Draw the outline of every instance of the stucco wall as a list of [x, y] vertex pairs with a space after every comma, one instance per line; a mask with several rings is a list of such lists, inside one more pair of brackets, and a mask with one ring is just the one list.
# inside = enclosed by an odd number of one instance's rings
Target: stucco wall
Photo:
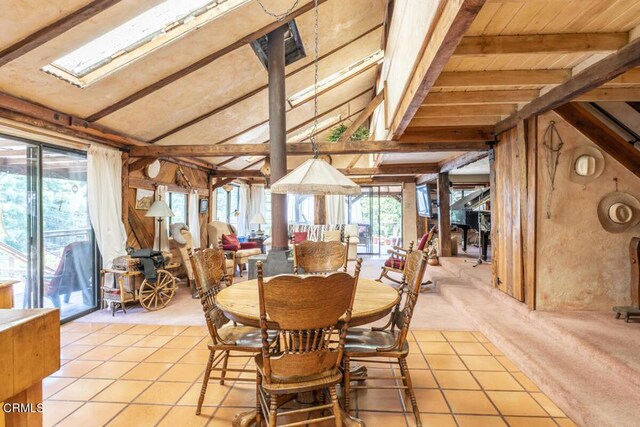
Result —
[[403, 232], [402, 239], [402, 246], [407, 248], [409, 242], [413, 241], [417, 243], [417, 222], [416, 185], [413, 183], [404, 183], [402, 193], [402, 211], [403, 221], [402, 228]]
[[[538, 195], [537, 204], [538, 229], [537, 248], [537, 290], [536, 294], [537, 308], [543, 310], [573, 309], [578, 310], [611, 310], [611, 306], [628, 304], [630, 300], [629, 276], [630, 272], [628, 249], [631, 237], [640, 236], [640, 225], [625, 233], [615, 234], [606, 232], [599, 223], [596, 210], [598, 203], [605, 194], [615, 190], [613, 178], [617, 176], [619, 190], [629, 192], [640, 200], [640, 180], [634, 175], [605, 153], [605, 169], [601, 176], [584, 187], [569, 180], [571, 150], [578, 146], [594, 144], [553, 112], [539, 117]], [[548, 126], [550, 120], [554, 120], [564, 143], [557, 172], [551, 207], [551, 219], [545, 219], [545, 200], [550, 187], [547, 177], [547, 165], [543, 144], [543, 135]]]

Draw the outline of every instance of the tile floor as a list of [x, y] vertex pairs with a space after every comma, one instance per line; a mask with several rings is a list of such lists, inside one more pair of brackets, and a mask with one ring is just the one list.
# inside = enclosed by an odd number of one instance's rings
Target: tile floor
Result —
[[[230, 381], [224, 385], [209, 383], [202, 416], [195, 416], [195, 408], [208, 355], [206, 327], [91, 323], [74, 322], [61, 327], [62, 368], [44, 382], [44, 422], [45, 426], [182, 426], [229, 426], [234, 415], [254, 407], [255, 393], [253, 384]], [[466, 331], [437, 331], [415, 330], [410, 338], [412, 353], [408, 359], [424, 426], [513, 426], [572, 426], [576, 425], [492, 344], [481, 333]], [[363, 419], [369, 427], [414, 426], [414, 418], [401, 393], [394, 390], [358, 390], [352, 398], [352, 413]], [[376, 364], [369, 369], [384, 375], [391, 373], [392, 367]], [[236, 363], [252, 364], [248, 359], [236, 358]]]

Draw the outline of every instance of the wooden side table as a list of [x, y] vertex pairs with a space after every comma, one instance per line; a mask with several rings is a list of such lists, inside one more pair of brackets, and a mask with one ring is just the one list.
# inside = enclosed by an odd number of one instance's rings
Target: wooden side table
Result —
[[261, 251], [261, 253], [265, 254], [264, 241], [268, 239], [269, 236], [264, 236], [262, 237], [248, 238], [248, 242], [253, 242], [257, 243], [258, 247]]

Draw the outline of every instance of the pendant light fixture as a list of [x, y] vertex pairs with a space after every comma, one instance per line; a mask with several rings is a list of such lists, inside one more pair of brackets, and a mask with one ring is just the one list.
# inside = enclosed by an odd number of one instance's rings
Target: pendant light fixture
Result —
[[340, 172], [326, 161], [319, 158], [319, 152], [316, 133], [318, 128], [318, 95], [317, 91], [318, 81], [318, 0], [315, 0], [314, 9], [315, 18], [314, 29], [315, 41], [314, 80], [314, 126], [311, 133], [310, 140], [313, 150], [313, 158], [306, 161], [291, 172], [271, 185], [270, 193], [283, 194], [328, 195], [359, 195], [361, 191], [359, 186]]

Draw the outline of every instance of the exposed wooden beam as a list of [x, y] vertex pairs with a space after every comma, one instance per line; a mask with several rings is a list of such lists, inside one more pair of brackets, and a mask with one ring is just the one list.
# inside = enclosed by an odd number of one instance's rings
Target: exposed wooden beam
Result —
[[440, 163], [440, 172], [449, 172], [458, 169], [467, 165], [475, 162], [483, 158], [488, 156], [488, 151], [477, 151], [475, 152], [469, 152], [455, 158], [451, 160]]
[[519, 103], [528, 102], [539, 96], [539, 89], [527, 89], [525, 90], [493, 90], [471, 91], [449, 92], [432, 92], [428, 94], [422, 106], [449, 105], [500, 104], [509, 103]]
[[454, 52], [454, 56], [478, 56], [508, 54], [534, 54], [539, 53], [543, 54], [592, 53], [601, 53], [614, 52], [626, 44], [630, 40], [627, 32], [621, 33], [585, 33], [551, 34], [479, 36], [465, 36]]
[[351, 137], [365, 121], [369, 119], [369, 118], [380, 104], [384, 101], [384, 91], [382, 91], [377, 95], [376, 95], [363, 111], [358, 116], [345, 131], [342, 135], [338, 142], [344, 142], [348, 141]]
[[[430, 173], [434, 173], [439, 171], [439, 165], [430, 163], [418, 164], [390, 164], [372, 168], [362, 168], [338, 169], [344, 174], [350, 176], [362, 176], [373, 175], [377, 176], [386, 175], [412, 175]], [[212, 177], [262, 177], [261, 171], [245, 169], [239, 170], [231, 170], [219, 169], [212, 173]]]
[[551, 110], [612, 80], [635, 67], [640, 65], [640, 39], [636, 39], [621, 49], [581, 71], [563, 84], [552, 89], [548, 92], [529, 103], [516, 113], [496, 125], [496, 132], [499, 133], [516, 126], [519, 121]]
[[433, 143], [438, 142], [446, 144], [448, 143], [459, 142], [463, 143], [468, 142], [478, 142], [491, 141], [494, 139], [493, 132], [493, 127], [486, 126], [484, 127], [462, 127], [422, 128], [416, 127], [412, 128], [408, 131], [400, 138], [400, 142], [410, 142], [414, 143], [429, 142]]
[[461, 88], [478, 86], [481, 87], [538, 86], [562, 84], [571, 77], [571, 71], [563, 69], [552, 69], [550, 70], [519, 70], [473, 71], [443, 72], [435, 83], [433, 87], [457, 87]]
[[372, 184], [395, 184], [409, 182], [415, 182], [415, 176], [392, 176], [375, 176], [359, 178], [351, 178], [351, 180], [357, 184], [361, 185]]
[[143, 157], [129, 164], [128, 168], [129, 172], [140, 170], [144, 168], [154, 162], [157, 158], [155, 157]]
[[212, 184], [211, 186], [211, 190], [214, 191], [218, 188], [230, 183], [234, 181], [236, 179], [234, 178], [227, 178], [219, 180], [217, 182]]
[[632, 145], [612, 129], [604, 123], [585, 106], [578, 103], [570, 103], [556, 107], [554, 111], [580, 132], [592, 141], [604, 151], [610, 155], [617, 161], [637, 176], [640, 177], [640, 151], [636, 150]]
[[450, 117], [434, 117], [422, 118], [418, 117], [414, 118], [407, 129], [407, 132], [411, 132], [413, 128], [424, 127], [424, 128], [433, 127], [473, 126], [487, 126], [494, 125], [502, 119], [502, 116], [452, 116]]
[[416, 185], [419, 185], [436, 181], [438, 177], [439, 174], [435, 173], [431, 174], [425, 174], [417, 177], [416, 180]]
[[421, 51], [417, 65], [412, 74], [392, 122], [391, 131], [394, 139], [398, 139], [405, 131], [419, 107], [445, 67], [466, 32], [484, 4], [486, 0], [457, 0], [447, 2], [442, 11], [432, 31], [427, 36]]
[[[226, 103], [183, 124], [156, 137], [149, 141], [150, 143], [154, 143], [180, 131], [196, 124], [233, 106], [267, 89], [268, 85], [265, 84], [241, 96]], [[347, 47], [351, 44], [372, 33], [381, 28], [383, 24], [379, 24], [368, 30], [349, 41], [326, 53], [318, 57], [318, 61], [321, 61], [329, 56], [334, 54]], [[303, 66], [287, 73], [286, 77], [292, 76], [300, 72], [313, 66], [313, 61]]]
[[[476, 139], [472, 140], [460, 141], [453, 140], [449, 141], [431, 141], [420, 133], [415, 139], [406, 141], [358, 141], [342, 143], [319, 143], [319, 151], [324, 154], [336, 155], [341, 154], [399, 153], [443, 151], [460, 151], [475, 150], [484, 148], [484, 141], [493, 139], [492, 137], [480, 140]], [[225, 144], [223, 145], [177, 145], [134, 147], [130, 152], [130, 157], [161, 157], [170, 154], [183, 157], [218, 157], [241, 156], [267, 156], [269, 152], [269, 144]], [[310, 143], [293, 143], [287, 145], [287, 155], [313, 155], [312, 147]]]
[[0, 67], [18, 58], [35, 49], [54, 38], [89, 19], [121, 1], [122, 0], [96, 0], [41, 29], [8, 47], [0, 51]]
[[[87, 121], [94, 122], [125, 107], [138, 100], [192, 73], [204, 67], [219, 58], [269, 33], [301, 15], [313, 9], [314, 5], [314, 1], [308, 1], [280, 20], [275, 21], [259, 29], [212, 53], [190, 65], [152, 84], [101, 110], [87, 117]], [[328, 0], [317, 0], [319, 5]]]
[[489, 104], [487, 105], [474, 105], [452, 106], [421, 106], [416, 114], [415, 118], [451, 117], [485, 116], [494, 116], [509, 115], [517, 111], [517, 104]]

